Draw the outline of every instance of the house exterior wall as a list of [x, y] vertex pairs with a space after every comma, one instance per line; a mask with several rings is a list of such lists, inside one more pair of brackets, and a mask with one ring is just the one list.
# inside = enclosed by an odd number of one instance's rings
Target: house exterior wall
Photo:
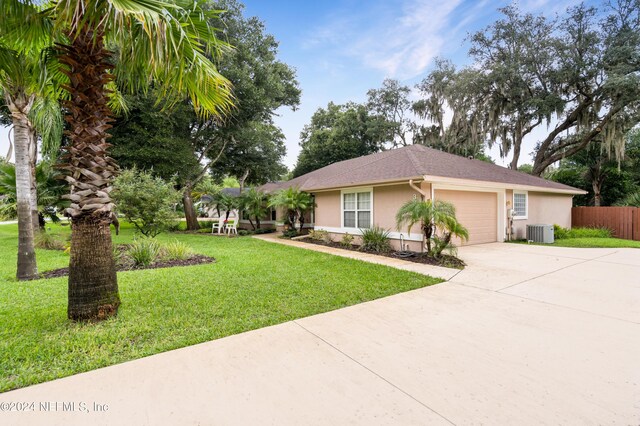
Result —
[[[426, 195], [428, 200], [435, 192], [436, 200], [442, 196], [462, 196], [466, 194], [473, 198], [490, 200], [493, 205], [484, 207], [476, 212], [459, 212], [460, 217], [469, 216], [472, 220], [474, 215], [485, 211], [491, 218], [491, 229], [486, 232], [495, 232], [497, 238], [489, 238], [493, 241], [504, 241], [508, 222], [507, 215], [507, 203], [513, 208], [513, 190], [500, 188], [484, 188], [477, 185], [449, 185], [437, 183], [422, 182], [417, 185]], [[396, 251], [400, 249], [399, 235], [402, 234], [409, 249], [413, 251], [422, 251], [423, 247], [421, 230], [416, 225], [409, 234], [406, 228], [396, 231], [395, 214], [403, 203], [421, 195], [406, 183], [401, 184], [369, 187], [373, 192], [373, 223], [390, 231], [392, 245]], [[571, 227], [572, 195], [527, 191], [528, 210], [527, 219], [513, 219], [514, 232], [513, 238], [524, 238], [526, 233], [526, 224], [557, 224], [564, 227]], [[354, 236], [354, 244], [360, 244], [359, 230], [342, 228], [341, 190], [314, 193], [317, 206], [315, 210], [315, 228], [327, 230], [335, 241], [339, 242], [346, 231]], [[469, 243], [474, 244], [473, 238]], [[468, 222], [462, 225], [469, 226]], [[461, 241], [455, 241], [459, 245]]]
[[341, 193], [338, 189], [337, 191], [323, 192], [314, 194], [316, 203], [315, 214], [315, 224], [330, 227], [339, 228], [341, 225], [341, 199], [340, 201]]
[[[410, 235], [407, 231], [406, 227], [398, 231], [396, 228], [395, 217], [397, 211], [401, 205], [415, 197], [420, 199], [421, 194], [410, 187], [408, 183], [401, 184], [373, 187], [373, 224], [388, 230], [391, 234], [390, 243], [395, 250], [400, 250], [400, 234], [402, 234], [408, 249], [414, 251], [422, 251], [422, 235], [419, 226], [414, 226]], [[344, 234], [348, 232], [355, 237], [354, 244], [360, 244], [359, 229], [341, 228], [342, 220], [341, 191], [329, 191], [314, 193], [316, 202], [315, 217], [315, 229], [324, 229], [330, 232], [333, 240], [339, 242]], [[430, 194], [430, 187], [428, 183], [426, 192]]]
[[[407, 231], [406, 227], [400, 230], [396, 230], [396, 225], [395, 216], [400, 207], [406, 202], [416, 198], [419, 199], [421, 195], [413, 189], [407, 184], [402, 185], [384, 186], [373, 188], [373, 199], [374, 197], [373, 213], [374, 223], [379, 226], [388, 230], [402, 232], [406, 237]], [[415, 235], [421, 231], [414, 226], [412, 230]]]
[[[546, 193], [529, 191], [527, 196], [528, 204], [528, 214], [526, 219], [514, 219], [513, 222], [514, 233], [513, 238], [518, 239], [526, 238], [526, 225], [531, 224], [556, 224], [566, 228], [571, 228], [571, 222], [572, 195]], [[507, 198], [513, 206], [513, 190], [507, 190]]]

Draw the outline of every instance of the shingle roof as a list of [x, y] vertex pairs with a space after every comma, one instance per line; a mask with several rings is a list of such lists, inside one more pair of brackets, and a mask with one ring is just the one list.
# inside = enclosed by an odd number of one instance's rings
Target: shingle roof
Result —
[[265, 184], [261, 189], [270, 192], [295, 185], [306, 191], [354, 186], [361, 184], [420, 178], [425, 175], [449, 178], [473, 180], [578, 192], [583, 192], [573, 187], [540, 178], [521, 172], [509, 169], [486, 162], [455, 155], [420, 145], [412, 145], [405, 147], [386, 151], [335, 163], [288, 181]]
[[228, 187], [226, 188], [222, 188], [221, 191], [222, 192], [234, 197], [238, 197], [240, 194], [240, 188], [238, 187]]

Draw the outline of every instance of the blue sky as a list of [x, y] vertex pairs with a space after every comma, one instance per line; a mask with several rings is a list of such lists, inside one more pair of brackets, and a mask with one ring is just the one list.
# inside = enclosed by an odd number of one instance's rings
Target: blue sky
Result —
[[[257, 16], [265, 22], [267, 30], [280, 42], [280, 59], [296, 68], [302, 92], [301, 106], [297, 111], [279, 110], [275, 121], [284, 131], [287, 141], [287, 156], [285, 162], [290, 168], [294, 165], [299, 151], [299, 134], [314, 112], [331, 101], [337, 103], [365, 101], [367, 89], [379, 87], [385, 77], [396, 78], [411, 86], [420, 81], [432, 67], [434, 58], [440, 56], [453, 60], [458, 65], [468, 64], [466, 35], [488, 26], [500, 16], [497, 9], [509, 3], [505, 1], [374, 0], [370, 1], [340, 0], [315, 2], [286, 0], [245, 0], [246, 15]], [[574, 0], [526, 0], [518, 3], [523, 10], [550, 15], [561, 13], [569, 6], [578, 2]], [[538, 135], [534, 134], [526, 142], [521, 163], [528, 162], [528, 156]], [[7, 129], [0, 129], [0, 155], [5, 155], [8, 146]], [[495, 150], [490, 153], [499, 164], [503, 164]]]

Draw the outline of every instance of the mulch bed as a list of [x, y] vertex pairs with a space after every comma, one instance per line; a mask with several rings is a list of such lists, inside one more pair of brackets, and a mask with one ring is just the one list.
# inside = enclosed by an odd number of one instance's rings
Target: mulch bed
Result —
[[414, 254], [409, 257], [405, 257], [397, 255], [398, 252], [379, 253], [379, 252], [361, 250], [360, 246], [354, 245], [346, 247], [336, 242], [328, 243], [323, 241], [313, 240], [309, 238], [295, 239], [297, 241], [351, 251], [355, 251], [393, 258], [404, 260], [411, 262], [458, 269], [463, 269], [466, 265], [462, 260], [454, 256], [444, 254], [439, 258], [437, 259], [424, 253], [411, 252]]
[[[116, 267], [117, 271], [126, 271], [150, 269], [167, 268], [181, 266], [191, 266], [216, 262], [215, 258], [203, 255], [195, 255], [190, 258], [185, 260], [171, 260], [155, 262], [147, 266], [139, 266], [117, 265]], [[41, 274], [41, 278], [54, 278], [68, 276], [69, 272], [69, 267], [47, 271]]]

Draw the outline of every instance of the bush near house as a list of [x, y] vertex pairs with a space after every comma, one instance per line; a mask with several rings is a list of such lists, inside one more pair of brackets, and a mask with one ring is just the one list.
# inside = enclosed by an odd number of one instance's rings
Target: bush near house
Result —
[[389, 237], [389, 231], [378, 226], [366, 229], [361, 229], [362, 237], [362, 243], [360, 249], [364, 251], [371, 251], [379, 253], [386, 253], [392, 250]]
[[153, 237], [173, 226], [177, 215], [174, 208], [180, 199], [180, 195], [174, 188], [172, 182], [166, 182], [159, 177], [155, 177], [149, 172], [141, 171], [134, 168], [123, 171], [115, 180], [112, 195], [117, 206], [118, 212], [123, 214], [137, 229], [141, 233], [146, 236]]
[[555, 239], [563, 239], [586, 238], [611, 238], [612, 234], [610, 230], [605, 228], [583, 228], [577, 227], [572, 229], [564, 228], [556, 224], [554, 226], [554, 235]]
[[330, 243], [333, 242], [333, 241], [328, 231], [322, 230], [312, 230], [308, 232], [308, 237], [315, 241], [321, 241], [326, 243]]
[[340, 245], [343, 247], [348, 248], [352, 247], [354, 239], [354, 236], [348, 233], [345, 233], [342, 237], [340, 241]]

